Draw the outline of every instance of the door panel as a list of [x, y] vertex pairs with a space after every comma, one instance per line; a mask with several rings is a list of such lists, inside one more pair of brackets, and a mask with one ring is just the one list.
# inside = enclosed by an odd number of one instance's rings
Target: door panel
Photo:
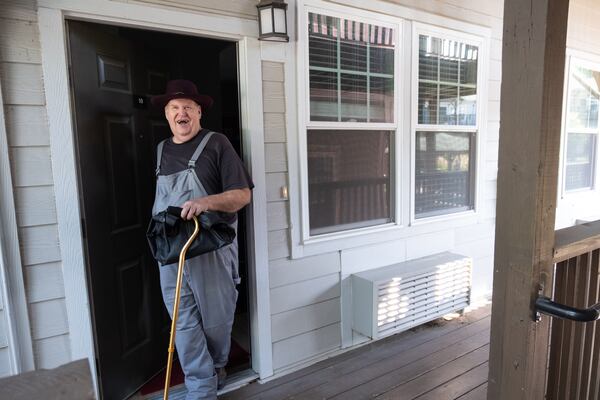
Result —
[[[154, 143], [149, 143], [150, 137], [138, 129], [148, 117], [147, 109], [134, 107], [132, 94], [137, 91], [131, 74], [144, 69], [143, 56], [137, 56], [133, 44], [119, 36], [115, 28], [69, 21], [70, 54], [74, 104], [76, 111], [76, 137], [79, 168], [79, 177], [85, 225], [88, 272], [90, 283], [100, 388], [104, 399], [122, 399], [134, 392], [165, 365], [168, 327], [159, 287], [158, 269], [149, 252], [145, 239], [145, 228], [150, 216], [150, 207], [153, 196], [153, 157], [148, 156]], [[156, 141], [165, 137], [164, 130], [157, 134]]]
[[[68, 20], [72, 94], [75, 119], [80, 198], [84, 223], [86, 255], [100, 389], [103, 399], [123, 399], [130, 395], [165, 366], [170, 322], [160, 291], [158, 269], [146, 243], [145, 232], [154, 199], [156, 147], [160, 141], [171, 136], [163, 111], [150, 108], [149, 96], [163, 93], [168, 79], [183, 78], [193, 80], [201, 91], [215, 97], [215, 106], [203, 116], [202, 125], [226, 134], [240, 154], [241, 148], [237, 83], [237, 59], [235, 43]], [[244, 216], [240, 215], [239, 243], [240, 247], [240, 274], [246, 278]], [[239, 289], [238, 312], [247, 311], [247, 281]], [[249, 354], [245, 362], [236, 367], [243, 369], [249, 367]]]

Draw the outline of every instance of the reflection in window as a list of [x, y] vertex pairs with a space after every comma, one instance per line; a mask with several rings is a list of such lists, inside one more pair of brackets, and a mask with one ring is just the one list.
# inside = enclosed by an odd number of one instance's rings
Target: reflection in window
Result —
[[417, 218], [468, 210], [473, 208], [473, 177], [475, 153], [474, 134], [461, 132], [417, 132], [416, 139], [415, 214]]
[[395, 33], [393, 29], [346, 19], [336, 18], [310, 12], [308, 22], [309, 46], [310, 121], [379, 122], [394, 122], [394, 67]]
[[[419, 33], [417, 120], [419, 125], [430, 125], [426, 131], [415, 131], [415, 197], [414, 214], [417, 219], [474, 209], [476, 141], [477, 133], [477, 73], [479, 54], [479, 46]], [[448, 131], [449, 127], [463, 126], [460, 132]]]
[[596, 135], [592, 134], [578, 133], [571, 133], [568, 136], [567, 150], [565, 190], [572, 190], [590, 188], [594, 185], [592, 185], [596, 142]]
[[570, 70], [566, 125], [567, 137], [565, 175], [565, 191], [592, 189], [594, 185], [594, 172], [596, 164], [596, 155], [600, 90], [600, 72], [589, 69], [579, 65], [573, 64]]
[[478, 59], [478, 47], [449, 39], [443, 39], [421, 34], [419, 38], [419, 57], [418, 64], [419, 72], [418, 123], [436, 125], [459, 125], [476, 126], [477, 63]]
[[309, 208], [310, 222], [310, 234], [313, 235], [381, 224], [392, 221], [392, 203], [390, 149], [392, 145], [392, 131], [309, 130], [307, 139], [308, 149]]
[[587, 69], [580, 66], [574, 66], [572, 70], [569, 82], [569, 104], [568, 123], [569, 129], [598, 129], [598, 113], [600, 82], [600, 72]]

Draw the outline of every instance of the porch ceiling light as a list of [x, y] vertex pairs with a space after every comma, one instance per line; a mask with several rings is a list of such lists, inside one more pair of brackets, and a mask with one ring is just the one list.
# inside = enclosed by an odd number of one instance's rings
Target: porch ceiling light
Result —
[[259, 25], [259, 40], [286, 42], [290, 41], [287, 31], [287, 5], [284, 0], [260, 0], [258, 6], [257, 4]]

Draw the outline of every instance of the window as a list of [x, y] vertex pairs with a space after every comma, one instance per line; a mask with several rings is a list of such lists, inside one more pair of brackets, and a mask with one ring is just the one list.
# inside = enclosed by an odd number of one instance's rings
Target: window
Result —
[[313, 13], [309, 13], [309, 71], [310, 93], [310, 121], [384, 122], [394, 122], [394, 29]]
[[395, 122], [395, 28], [315, 13], [308, 13], [308, 75], [309, 105], [307, 129], [307, 157], [309, 220], [310, 236], [382, 224], [393, 221], [393, 183], [391, 170], [396, 129]]
[[589, 69], [576, 62], [572, 62], [569, 75], [566, 125], [567, 139], [566, 147], [564, 191], [588, 190], [593, 188], [595, 176], [597, 138], [599, 130], [598, 121], [600, 90], [600, 71]]
[[478, 45], [442, 37], [434, 34], [418, 33], [417, 110], [417, 126], [415, 134], [415, 194], [415, 219], [474, 209], [475, 171], [477, 128], [477, 75], [479, 51]]
[[[298, 66], [300, 108], [298, 122], [299, 128], [301, 202], [292, 233], [292, 256], [301, 256], [398, 238], [427, 229], [416, 226], [434, 223], [451, 215], [457, 219], [475, 219], [477, 184], [482, 174], [477, 173], [479, 149], [484, 142], [480, 134], [486, 123], [482, 119], [482, 99], [487, 87], [485, 77], [489, 29], [456, 21], [452, 22], [452, 29], [441, 27], [447, 20], [424, 13], [409, 14], [410, 21], [388, 14], [372, 12], [316, 0], [302, 4], [302, 22], [299, 27]], [[452, 226], [454, 222], [446, 220], [445, 225]]]

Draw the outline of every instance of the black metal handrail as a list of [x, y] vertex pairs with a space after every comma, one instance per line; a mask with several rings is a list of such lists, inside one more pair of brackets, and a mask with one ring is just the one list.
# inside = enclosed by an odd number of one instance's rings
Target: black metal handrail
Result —
[[581, 322], [591, 322], [600, 319], [600, 303], [595, 304], [586, 309], [581, 309], [554, 302], [549, 297], [541, 296], [536, 299], [535, 308], [536, 306], [536, 312], [556, 317]]

